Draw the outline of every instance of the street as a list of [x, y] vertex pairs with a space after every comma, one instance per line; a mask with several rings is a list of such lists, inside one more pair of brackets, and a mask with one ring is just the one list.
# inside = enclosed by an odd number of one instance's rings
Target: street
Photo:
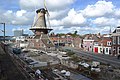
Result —
[[116, 68], [120, 68], [120, 60], [117, 59], [117, 57], [103, 54], [96, 53], [83, 51], [79, 49], [69, 47], [65, 47], [62, 49], [67, 49], [71, 50], [77, 54], [75, 55], [82, 57], [80, 56], [87, 58], [89, 58], [93, 60], [98, 61], [103, 63], [108, 64]]

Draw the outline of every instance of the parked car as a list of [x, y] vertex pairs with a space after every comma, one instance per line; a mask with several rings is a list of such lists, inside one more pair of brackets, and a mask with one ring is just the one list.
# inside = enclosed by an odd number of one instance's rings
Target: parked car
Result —
[[24, 61], [28, 64], [33, 63], [35, 61], [31, 59], [27, 59]]
[[98, 67], [93, 67], [95, 66], [91, 67], [91, 71], [93, 71], [100, 72], [102, 70]]
[[25, 59], [25, 61], [28, 65], [30, 67], [37, 67], [41, 66], [40, 62], [38, 61], [36, 61], [30, 58], [26, 58], [28, 59]]
[[38, 64], [40, 63], [38, 61], [34, 61], [34, 62], [29, 63], [29, 65], [33, 65]]
[[19, 48], [13, 48], [13, 53], [16, 54], [20, 54], [21, 53], [21, 49]]

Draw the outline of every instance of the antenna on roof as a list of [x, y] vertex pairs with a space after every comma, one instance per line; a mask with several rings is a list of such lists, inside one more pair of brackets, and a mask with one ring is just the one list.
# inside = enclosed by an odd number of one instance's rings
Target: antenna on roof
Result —
[[109, 34], [111, 34], [111, 25], [110, 27]]

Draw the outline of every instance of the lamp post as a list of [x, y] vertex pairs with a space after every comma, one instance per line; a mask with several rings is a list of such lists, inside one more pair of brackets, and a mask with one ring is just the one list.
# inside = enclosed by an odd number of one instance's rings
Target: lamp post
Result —
[[4, 28], [4, 30], [1, 31], [4, 32], [4, 41], [5, 43], [5, 23], [0, 23], [1, 24], [3, 24]]
[[60, 39], [59, 35], [59, 33], [57, 38], [58, 38], [57, 44], [58, 48], [57, 51], [59, 51], [59, 42], [60, 44], [59, 37]]

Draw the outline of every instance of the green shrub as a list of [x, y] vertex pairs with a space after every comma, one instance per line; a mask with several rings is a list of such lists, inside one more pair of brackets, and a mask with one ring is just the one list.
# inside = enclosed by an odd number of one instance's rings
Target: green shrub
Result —
[[69, 51], [65, 54], [67, 55], [71, 57], [71, 56], [75, 54], [74, 52], [70, 51]]

